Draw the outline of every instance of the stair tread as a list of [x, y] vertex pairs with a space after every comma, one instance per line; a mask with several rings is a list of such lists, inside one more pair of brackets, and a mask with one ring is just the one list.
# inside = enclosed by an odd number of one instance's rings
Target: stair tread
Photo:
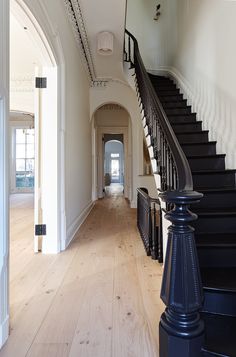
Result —
[[208, 154], [204, 155], [199, 155], [193, 156], [189, 155], [185, 156], [190, 159], [194, 158], [193, 159], [199, 158], [197, 159], [202, 158], [202, 159], [205, 158], [203, 159], [208, 158], [225, 158], [226, 154]]
[[207, 313], [201, 313], [201, 316], [204, 321], [205, 325], [205, 341], [203, 351], [213, 352], [215, 356], [234, 357], [236, 356], [236, 340], [235, 336], [236, 326], [236, 318], [229, 316], [218, 315]]
[[216, 145], [217, 142], [215, 141], [209, 141], [205, 142], [188, 142], [190, 143], [186, 142], [187, 143], [181, 142], [181, 147], [184, 146], [193, 146], [202, 145], [200, 146], [205, 145], [205, 146], [212, 145]]
[[196, 134], [209, 133], [209, 130], [199, 130], [201, 131], [197, 130], [199, 131], [189, 131], [181, 133], [176, 133], [176, 135], [185, 135], [188, 134], [186, 135], [190, 134], [194, 134], [195, 135]]
[[173, 123], [170, 125], [175, 126], [187, 125], [185, 126], [190, 125], [199, 124], [200, 123], [201, 125], [202, 121], [195, 121], [194, 123], [190, 123], [186, 122], [182, 121], [184, 122]]
[[209, 267], [205, 268], [201, 268], [201, 273], [202, 281], [204, 289], [213, 290], [211, 289], [215, 289], [223, 291], [233, 292], [232, 291], [236, 292], [236, 267]]
[[196, 115], [196, 112], [192, 112], [190, 113], [183, 114], [179, 113], [175, 113], [174, 115], [174, 113], [168, 116], [171, 116], [169, 117], [176, 116], [191, 116]]
[[192, 174], [209, 174], [224, 173], [236, 173], [236, 169], [227, 169], [223, 170], [194, 170], [193, 169]]
[[198, 247], [204, 247], [208, 246], [217, 247], [232, 246], [232, 247], [236, 246], [236, 232], [234, 233], [206, 233], [208, 234], [203, 233], [195, 234], [195, 237], [197, 244]]
[[235, 203], [235, 207], [216, 208], [208, 208], [206, 207], [202, 208], [198, 208], [194, 207], [193, 211], [197, 213], [199, 217], [200, 216], [236, 216], [236, 205]]
[[236, 187], [220, 187], [218, 188], [202, 188], [201, 191], [203, 193], [215, 193], [219, 192], [226, 193], [230, 192], [228, 193], [236, 192]]

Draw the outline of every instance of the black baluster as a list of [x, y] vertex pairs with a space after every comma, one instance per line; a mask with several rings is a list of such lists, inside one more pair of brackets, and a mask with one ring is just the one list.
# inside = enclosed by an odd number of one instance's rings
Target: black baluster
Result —
[[154, 201], [153, 205], [152, 214], [152, 244], [151, 255], [154, 260], [158, 259], [158, 245], [157, 234], [156, 217], [156, 205]]
[[129, 62], [131, 62], [131, 44], [130, 35], [128, 38], [128, 54]]

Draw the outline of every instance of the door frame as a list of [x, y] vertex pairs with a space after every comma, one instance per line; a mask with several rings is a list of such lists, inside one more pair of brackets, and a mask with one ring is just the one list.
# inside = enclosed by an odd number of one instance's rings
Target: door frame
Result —
[[103, 138], [104, 134], [123, 134], [124, 156], [124, 194], [125, 198], [129, 199], [129, 188], [131, 184], [131, 174], [130, 165], [128, 164], [129, 160], [129, 156], [128, 135], [128, 127], [97, 127], [97, 150], [98, 154], [97, 167], [97, 198], [104, 198], [104, 158], [105, 160], [104, 153], [104, 143]]
[[[9, 55], [9, 34], [10, 4], [10, 0], [0, 0], [0, 98], [0, 349], [8, 339], [9, 331], [9, 64], [10, 60]], [[55, 134], [57, 138], [57, 147], [56, 145], [57, 156], [56, 160], [57, 164], [57, 211], [56, 209], [58, 234], [57, 241], [57, 248], [52, 251], [47, 251], [47, 253], [58, 253], [60, 250], [65, 249], [66, 233], [65, 198], [65, 132], [66, 128], [65, 123], [65, 77], [64, 56], [59, 35], [54, 30], [51, 26], [47, 26], [47, 17], [45, 11], [40, 5], [35, 17], [35, 11], [31, 11], [31, 5], [24, 1], [18, 1], [24, 5], [22, 8], [27, 8], [26, 14], [33, 23], [37, 23], [36, 29], [40, 38], [45, 40], [46, 46], [53, 51], [45, 51], [53, 55], [56, 63], [52, 66], [57, 72], [57, 87], [55, 95], [57, 96], [57, 130]], [[44, 29], [48, 39], [44, 36]]]

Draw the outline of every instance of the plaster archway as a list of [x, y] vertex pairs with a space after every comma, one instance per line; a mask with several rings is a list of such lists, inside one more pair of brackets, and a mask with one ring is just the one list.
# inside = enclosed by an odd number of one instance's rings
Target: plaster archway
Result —
[[[124, 196], [131, 201], [132, 197], [132, 188], [133, 184], [132, 179], [132, 125], [129, 113], [123, 106], [117, 103], [107, 102], [104, 104], [99, 106], [93, 115], [92, 122], [92, 139], [93, 171], [93, 181], [92, 194], [93, 200], [103, 197], [104, 193], [104, 147], [103, 136], [106, 134], [119, 134], [123, 135], [124, 149]], [[107, 107], [111, 107], [116, 106], [110, 111], [119, 110], [116, 107], [122, 110], [123, 115], [125, 115], [121, 124], [117, 121], [113, 122], [108, 120], [98, 123], [96, 120], [96, 114], [103, 108]]]
[[[38, 9], [34, 7], [32, 1], [22, 0], [12, 0], [10, 10], [20, 24], [27, 30], [27, 34], [37, 54], [38, 60], [35, 70], [35, 77], [47, 77], [47, 88], [35, 90], [35, 120], [36, 144], [35, 197], [35, 224], [47, 224], [47, 239], [43, 239], [42, 248], [43, 253], [57, 253], [63, 248], [65, 239], [64, 216], [60, 213], [65, 211], [64, 206], [64, 184], [64, 126], [64, 66], [63, 53], [59, 37], [53, 33], [53, 29], [42, 5], [38, 4]], [[38, 251], [38, 240], [35, 236], [35, 251]], [[61, 224], [58, 222], [61, 217]]]

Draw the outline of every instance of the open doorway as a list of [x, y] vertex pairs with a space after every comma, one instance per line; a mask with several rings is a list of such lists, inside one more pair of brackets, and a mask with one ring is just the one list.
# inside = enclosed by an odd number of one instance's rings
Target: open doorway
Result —
[[118, 104], [110, 103], [103, 105], [96, 110], [93, 116], [92, 134], [93, 152], [93, 199], [103, 198], [106, 195], [111, 194], [112, 190], [116, 194], [122, 195], [129, 200], [131, 200], [132, 194], [131, 165], [132, 157], [131, 153], [132, 151], [131, 128], [132, 128], [130, 116], [127, 110]]
[[[57, 48], [51, 48], [53, 42], [48, 40], [51, 35], [46, 37], [37, 20], [23, 0], [3, 0], [0, 15], [1, 36], [0, 41], [2, 47], [0, 75], [1, 82], [0, 91], [0, 172], [0, 220], [1, 224], [0, 235], [0, 267], [1, 271], [0, 282], [0, 299], [1, 303], [0, 326], [0, 347], [5, 343], [9, 333], [9, 304], [12, 310], [12, 299], [14, 295], [11, 290], [15, 274], [20, 274], [23, 266], [26, 271], [29, 259], [34, 259], [34, 253], [40, 250], [46, 254], [58, 253], [61, 248], [63, 224], [59, 225], [60, 212], [64, 211], [64, 177], [60, 169], [64, 167], [64, 153], [61, 149], [64, 144], [64, 137], [60, 134], [61, 122], [63, 117], [62, 110], [64, 103], [62, 96], [63, 78], [64, 70], [59, 67], [62, 50]], [[35, 234], [35, 225], [46, 225], [46, 229]], [[45, 31], [50, 32], [45, 21], [40, 23], [45, 25]], [[41, 247], [38, 245], [40, 237], [44, 238]], [[42, 19], [43, 10], [36, 16]], [[10, 44], [10, 58], [8, 49]], [[8, 225], [10, 215], [10, 228]], [[10, 115], [8, 108], [10, 103]], [[10, 88], [10, 99], [8, 94]], [[9, 254], [11, 258], [9, 263]]]
[[105, 143], [104, 152], [104, 168], [105, 178], [104, 176], [105, 191], [106, 195], [114, 195], [112, 194], [121, 195], [124, 193], [124, 176], [125, 172], [124, 157], [124, 153], [123, 134], [118, 135], [106, 134], [104, 136], [104, 145]]
[[21, 213], [24, 217], [24, 209], [31, 209], [25, 224], [31, 226], [29, 243], [33, 252], [56, 253], [60, 251], [60, 243], [58, 235], [58, 192], [57, 188], [58, 146], [57, 136], [58, 120], [58, 106], [57, 69], [56, 62], [49, 44], [37, 21], [23, 1], [19, 0], [12, 0], [10, 4], [10, 115], [9, 119], [10, 135], [9, 139], [10, 147], [9, 159], [10, 175], [10, 213], [11, 217], [10, 238], [14, 239], [15, 224], [14, 215], [17, 211], [17, 218]]

